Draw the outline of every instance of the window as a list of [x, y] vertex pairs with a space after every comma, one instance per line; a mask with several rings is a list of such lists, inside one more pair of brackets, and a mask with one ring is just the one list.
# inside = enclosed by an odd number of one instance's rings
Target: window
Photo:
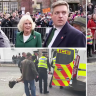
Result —
[[6, 13], [6, 12], [9, 13], [10, 11], [10, 6], [9, 8], [10, 4], [9, 2], [3, 2], [3, 12]]
[[11, 2], [11, 10], [14, 11], [18, 10], [18, 2]]
[[62, 64], [66, 65], [72, 62], [74, 58], [74, 54], [75, 56], [74, 51], [75, 50], [67, 49], [63, 49], [69, 51], [70, 51], [70, 55], [59, 53], [57, 53], [56, 60], [57, 65], [58, 64]]
[[0, 3], [0, 12], [7, 13], [11, 13], [9, 12], [18, 10], [18, 2], [10, 2], [7, 0], [5, 1], [7, 2], [3, 2], [4, 0], [1, 2]]
[[2, 12], [2, 2], [0, 2], [0, 12]]

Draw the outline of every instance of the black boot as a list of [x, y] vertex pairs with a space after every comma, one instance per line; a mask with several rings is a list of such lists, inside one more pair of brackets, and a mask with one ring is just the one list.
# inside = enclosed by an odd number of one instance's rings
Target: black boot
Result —
[[49, 88], [52, 88], [52, 86], [53, 85], [49, 84]]
[[92, 55], [88, 55], [91, 57], [92, 57]]
[[44, 94], [48, 94], [49, 92], [50, 91], [46, 91], [45, 93], [44, 91]]

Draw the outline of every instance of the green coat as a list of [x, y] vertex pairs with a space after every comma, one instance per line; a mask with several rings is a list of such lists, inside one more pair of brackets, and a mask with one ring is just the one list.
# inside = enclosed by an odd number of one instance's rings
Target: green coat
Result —
[[35, 31], [32, 31], [31, 35], [28, 40], [24, 43], [23, 38], [23, 32], [18, 32], [16, 36], [16, 40], [15, 47], [42, 47], [41, 34]]

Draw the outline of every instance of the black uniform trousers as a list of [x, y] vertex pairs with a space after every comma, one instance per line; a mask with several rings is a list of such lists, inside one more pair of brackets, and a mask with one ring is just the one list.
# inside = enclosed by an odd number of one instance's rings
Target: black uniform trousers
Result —
[[42, 93], [42, 81], [44, 81], [44, 93], [48, 92], [47, 91], [47, 69], [45, 68], [39, 68], [39, 85], [40, 93]]

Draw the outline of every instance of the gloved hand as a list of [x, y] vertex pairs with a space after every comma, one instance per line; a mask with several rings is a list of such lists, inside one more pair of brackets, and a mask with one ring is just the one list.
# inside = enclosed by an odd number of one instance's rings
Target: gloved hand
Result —
[[17, 81], [13, 80], [11, 81], [9, 81], [9, 87], [12, 88], [13, 88], [16, 83], [19, 83]]
[[39, 77], [38, 75], [35, 79], [36, 83], [37, 81], [38, 83]]
[[48, 74], [51, 74], [51, 72], [50, 70]]

